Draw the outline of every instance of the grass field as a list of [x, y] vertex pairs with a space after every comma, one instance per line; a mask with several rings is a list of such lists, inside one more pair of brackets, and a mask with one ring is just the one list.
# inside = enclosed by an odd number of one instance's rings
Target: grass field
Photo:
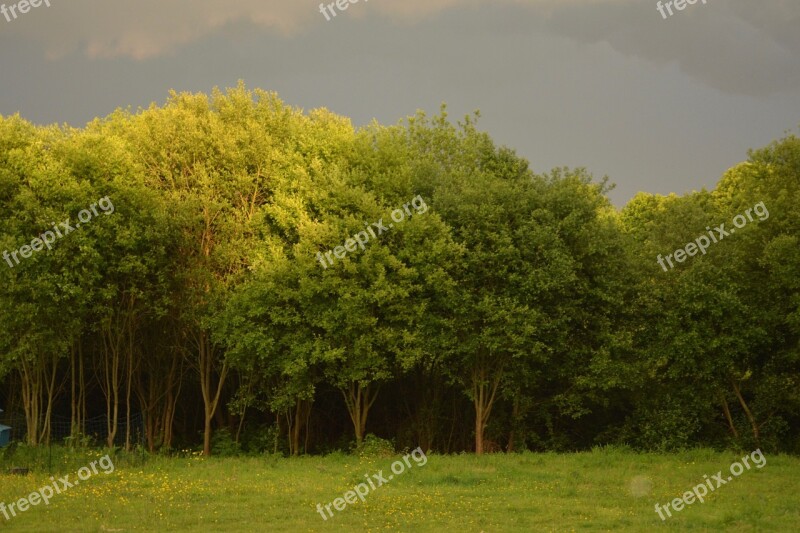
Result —
[[[700, 450], [671, 455], [641, 454], [615, 449], [602, 449], [578, 454], [540, 454], [429, 456], [426, 464], [410, 462], [411, 467], [357, 502], [323, 521], [315, 505], [329, 503], [380, 470], [387, 479], [392, 462], [403, 456], [363, 458], [345, 455], [288, 459], [274, 457], [204, 458], [197, 456], [182, 458], [148, 457], [143, 465], [128, 465], [120, 458], [113, 473], [99, 473], [51, 499], [49, 506], [38, 504], [8, 521], [0, 513], [0, 531], [60, 532], [71, 531], [407, 531], [419, 532], [642, 531], [657, 529], [708, 531], [800, 531], [800, 458], [767, 455], [764, 468], [752, 468], [707, 495], [705, 503], [696, 502], [662, 522], [654, 508], [655, 502], [665, 504], [721, 470], [727, 478], [729, 466], [746, 454]], [[9, 475], [0, 473], [0, 501], [7, 505], [50, 483], [50, 474]], [[76, 469], [103, 455], [98, 452], [84, 452], [56, 468], [74, 481]]]

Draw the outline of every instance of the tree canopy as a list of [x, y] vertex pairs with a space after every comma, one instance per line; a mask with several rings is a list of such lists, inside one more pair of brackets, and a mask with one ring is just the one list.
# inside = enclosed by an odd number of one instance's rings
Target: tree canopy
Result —
[[[750, 154], [748, 160], [732, 167], [713, 190], [666, 196], [641, 193], [619, 210], [607, 200], [608, 183], [577, 167], [534, 173], [528, 162], [477, 129], [478, 114], [452, 124], [444, 107], [432, 118], [421, 112], [395, 125], [355, 128], [348, 119], [322, 109], [306, 112], [283, 103], [275, 94], [239, 87], [205, 94], [172, 93], [165, 105], [134, 112], [119, 110], [82, 128], [34, 126], [18, 116], [0, 117], [0, 251], [34, 250], [0, 264], [0, 398], [7, 416], [22, 412], [27, 442], [33, 445], [64, 437], [51, 432], [53, 417], [68, 418], [72, 437], [88, 433], [104, 444], [144, 442], [150, 450], [199, 445], [210, 454], [216, 439], [229, 438], [248, 450], [280, 449], [289, 454], [318, 453], [362, 443], [371, 432], [398, 445], [445, 451], [575, 450], [612, 442], [644, 449], [753, 445], [800, 453], [800, 139], [792, 134]], [[33, 240], [68, 218], [73, 223], [103, 197], [114, 205], [40, 250]], [[679, 262], [677, 252], [723, 223], [737, 231]], [[332, 263], [320, 264], [320, 254], [346, 248]], [[90, 431], [85, 421], [104, 416], [104, 431]], [[662, 268], [656, 258], [674, 255], [673, 268]], [[368, 237], [363, 246], [350, 239], [361, 232]]]

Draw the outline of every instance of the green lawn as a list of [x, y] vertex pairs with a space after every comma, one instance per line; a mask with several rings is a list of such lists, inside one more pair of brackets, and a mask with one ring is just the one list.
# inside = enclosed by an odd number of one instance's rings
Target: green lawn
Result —
[[[408, 531], [421, 532], [638, 531], [657, 529], [733, 531], [800, 531], [800, 458], [766, 455], [766, 465], [760, 469], [753, 467], [709, 494], [705, 503], [696, 502], [662, 522], [654, 509], [655, 502], [665, 504], [721, 470], [727, 478], [729, 466], [745, 454], [701, 450], [672, 455], [643, 454], [607, 449], [575, 454], [542, 454], [430, 456], [424, 466], [410, 460], [411, 468], [366, 495], [366, 502], [351, 505], [325, 522], [315, 508], [317, 503], [327, 504], [380, 470], [387, 479], [393, 461], [403, 456], [364, 459], [342, 455], [294, 459], [270, 458], [171, 458], [149, 457], [143, 466], [126, 465], [120, 458], [114, 473], [100, 473], [52, 499], [49, 506], [39, 504], [7, 522], [0, 513], [0, 531], [288, 531]], [[0, 473], [0, 501], [9, 504], [50, 482], [48, 474], [8, 475]], [[100, 457], [98, 452], [89, 457], [74, 458], [65, 474]]]

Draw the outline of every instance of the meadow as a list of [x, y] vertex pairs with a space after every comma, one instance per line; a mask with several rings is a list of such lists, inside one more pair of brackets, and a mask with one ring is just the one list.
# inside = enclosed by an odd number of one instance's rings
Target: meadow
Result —
[[[365, 474], [390, 473], [390, 465], [403, 454], [364, 457], [342, 454], [290, 458], [268, 455], [257, 457], [203, 457], [197, 452], [178, 457], [117, 455], [114, 473], [101, 473], [53, 498], [48, 506], [38, 505], [8, 521], [0, 514], [0, 532], [178, 531], [360, 531], [467, 532], [707, 530], [742, 531], [799, 531], [800, 509], [798, 502], [799, 457], [764, 454], [767, 464], [761, 469], [751, 468], [708, 495], [704, 503], [695, 502], [662, 522], [653, 507], [672, 500], [721, 470], [727, 475], [728, 466], [746, 454], [699, 449], [673, 454], [638, 453], [618, 448], [599, 448], [589, 452], [569, 454], [537, 453], [444, 456], [429, 453], [425, 465], [415, 465], [357, 502], [324, 521], [315, 506], [330, 502], [363, 481]], [[7, 474], [7, 464], [0, 474], [0, 502], [11, 503], [50, 483], [50, 476], [70, 474], [106, 453], [81, 451], [61, 454], [51, 469], [22, 476]]]

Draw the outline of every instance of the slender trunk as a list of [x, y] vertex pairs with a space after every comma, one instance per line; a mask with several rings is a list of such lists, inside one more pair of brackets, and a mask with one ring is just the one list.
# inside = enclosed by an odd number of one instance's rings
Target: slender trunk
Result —
[[477, 402], [475, 404], [476, 413], [475, 422], [475, 453], [478, 455], [482, 455], [484, 451], [483, 447], [484, 445], [484, 431], [485, 427], [483, 424], [483, 407], [481, 403]]
[[481, 456], [484, 452], [485, 430], [495, 401], [496, 395], [502, 375], [502, 368], [500, 368], [490, 384], [488, 374], [488, 372], [485, 367], [481, 366], [473, 370], [472, 379], [472, 385], [473, 401], [476, 415], [475, 420], [475, 444], [476, 454]]
[[85, 385], [82, 344], [79, 340], [71, 347], [70, 355], [71, 406], [71, 436], [74, 440], [83, 435], [84, 431], [85, 409]]
[[38, 445], [39, 427], [39, 409], [40, 383], [38, 376], [34, 376], [33, 368], [29, 361], [22, 359], [20, 369], [19, 367], [20, 381], [21, 397], [26, 420], [26, 427], [27, 433], [26, 440], [29, 445], [34, 446]]
[[309, 443], [310, 427], [309, 422], [312, 406], [313, 400], [310, 400], [308, 406], [306, 410], [306, 414], [304, 423], [305, 427], [304, 454], [307, 454], [309, 449]]
[[227, 362], [223, 362], [215, 392], [213, 388], [214, 362], [214, 351], [207, 333], [204, 331], [199, 333], [198, 340], [200, 377], [201, 392], [203, 397], [205, 418], [204, 431], [204, 455], [209, 456], [211, 453], [211, 445], [212, 423], [213, 417], [219, 403], [220, 396], [228, 373], [228, 366]]
[[242, 411], [237, 429], [235, 437], [235, 441], [238, 445], [240, 442], [240, 438], [244, 423], [245, 419], [246, 411], [246, 406]]
[[453, 440], [457, 423], [458, 418], [459, 410], [457, 406], [457, 400], [454, 395], [452, 399], [452, 409], [451, 426], [446, 445], [445, 449], [445, 453], [451, 453]]
[[[101, 367], [103, 374], [101, 388], [106, 400], [107, 447], [112, 448], [118, 431], [120, 411], [120, 396], [122, 387], [131, 380], [130, 371], [125, 382], [123, 375], [133, 362], [133, 346], [136, 323], [136, 298], [130, 292], [124, 292], [118, 307], [112, 309], [111, 315], [104, 321], [102, 329], [103, 348], [101, 358]], [[129, 388], [127, 392], [128, 396], [130, 392]]]
[[168, 390], [168, 396], [163, 413], [161, 429], [162, 439], [162, 447], [168, 450], [171, 448], [170, 435], [171, 424], [169, 423], [171, 414], [172, 404], [172, 392]]
[[347, 391], [341, 390], [352, 422], [354, 427], [357, 445], [361, 446], [365, 435], [367, 418], [370, 409], [376, 400], [379, 390], [371, 391], [369, 385], [364, 386], [359, 382], [351, 382]]
[[83, 367], [83, 357], [82, 344], [79, 340], [72, 344], [70, 351], [70, 388], [71, 406], [70, 414], [71, 418], [70, 429], [70, 435], [73, 446], [77, 439], [84, 434], [85, 394], [85, 383]]
[[230, 429], [231, 425], [229, 417], [227, 420], [223, 409], [217, 409], [214, 414], [215, 427], [220, 428], [228, 427]]
[[[148, 396], [146, 403], [144, 399], [142, 401], [142, 411], [144, 414], [145, 436], [146, 444], [147, 448], [150, 453], [154, 453], [155, 449], [155, 438], [157, 430], [156, 405], [155, 390], [152, 386], [147, 390]], [[142, 393], [142, 398], [144, 398], [144, 391]]]
[[39, 442], [43, 442], [48, 445], [50, 444], [51, 428], [51, 419], [55, 393], [55, 385], [58, 367], [58, 356], [53, 355], [51, 359], [52, 366], [48, 376], [48, 370], [44, 361], [41, 368], [42, 374], [42, 381], [47, 382], [46, 395], [46, 405], [45, 414], [40, 435]]
[[70, 415], [71, 421], [70, 425], [71, 429], [70, 435], [72, 444], [74, 447], [74, 440], [78, 435], [78, 412], [77, 389], [76, 349], [78, 348], [73, 344], [70, 351]]
[[735, 439], [739, 439], [739, 434], [735, 426], [727, 400], [723, 391], [719, 390], [719, 395], [724, 414], [729, 425], [729, 428]]
[[276, 415], [276, 421], [277, 433], [276, 437], [274, 441], [274, 445], [273, 454], [277, 454], [278, 450], [278, 444], [280, 437], [280, 416], [277, 412]]
[[85, 425], [87, 416], [86, 407], [86, 393], [85, 370], [85, 365], [82, 346], [79, 345], [78, 361], [79, 365], [79, 422], [78, 427], [81, 435], [85, 435], [86, 430]]
[[302, 400], [298, 399], [297, 398], [296, 402], [294, 422], [294, 427], [292, 432], [291, 430], [292, 437], [292, 441], [293, 455], [295, 456], [299, 455], [300, 441], [301, 429], [303, 416], [302, 415]]
[[[178, 354], [174, 354], [173, 358], [173, 362], [170, 373], [169, 398], [167, 404], [169, 410], [166, 419], [164, 429], [164, 446], [171, 448], [174, 431], [173, 432], [175, 414], [177, 410], [177, 405], [182, 388], [183, 380], [183, 374], [182, 361]], [[177, 390], [173, 393], [174, 383], [177, 383]]]
[[[297, 398], [295, 406], [295, 413], [292, 419], [286, 418], [289, 424], [290, 444], [290, 454], [296, 456], [300, 454], [300, 443], [303, 430], [305, 429], [307, 437], [308, 433], [308, 422], [313, 402], [310, 400], [305, 400]], [[303, 453], [307, 453], [307, 438], [305, 442], [306, 446]]]
[[177, 406], [179, 398], [180, 391], [182, 388], [182, 383], [179, 383], [178, 390], [177, 390], [170, 410], [169, 415], [167, 422], [166, 429], [168, 432], [165, 438], [165, 443], [168, 448], [172, 448], [172, 443], [174, 436], [174, 422], [177, 410]]
[[[107, 447], [113, 447], [117, 431], [119, 411], [119, 378], [120, 354], [117, 346], [108, 351], [104, 360], [104, 370], [105, 380], [106, 404]], [[113, 346], [113, 341], [109, 340], [109, 347]], [[111, 337], [111, 331], [107, 332]], [[110, 355], [110, 362], [108, 358]]]
[[29, 445], [35, 446], [44, 442], [49, 444], [51, 433], [50, 428], [54, 401], [56, 394], [56, 379], [58, 372], [58, 355], [53, 355], [49, 357], [38, 357], [32, 362], [24, 358], [20, 360], [19, 374], [21, 382], [20, 392], [26, 419], [27, 433], [26, 440]]
[[211, 423], [212, 417], [206, 414], [205, 418], [204, 433], [204, 456], [211, 456], [211, 434], [212, 436]]
[[151, 384], [155, 377], [151, 375], [148, 382], [151, 386], [145, 388], [142, 379], [142, 373], [140, 373], [135, 382], [135, 389], [136, 395], [139, 400], [140, 410], [143, 416], [144, 436], [147, 448], [152, 453], [154, 450], [155, 416], [156, 405], [155, 388]]
[[294, 427], [292, 420], [293, 413], [291, 408], [287, 407], [284, 411], [285, 416], [287, 424], [287, 441], [289, 449], [289, 453], [290, 457], [295, 455], [294, 443], [293, 438], [293, 432], [292, 428]]
[[301, 409], [300, 399], [296, 399], [294, 407], [289, 407], [285, 409], [285, 415], [287, 426], [287, 440], [289, 448], [289, 456], [299, 456], [299, 445]]
[[740, 403], [751, 426], [753, 434], [756, 444], [760, 444], [759, 427], [752, 413], [747, 404], [735, 379], [731, 378], [731, 383], [735, 393]]
[[103, 378], [101, 386], [106, 402], [106, 411], [107, 447], [113, 447], [117, 429], [119, 410], [119, 384], [120, 378], [119, 373], [120, 367], [122, 335], [119, 325], [120, 319], [120, 311], [114, 311], [114, 317], [106, 322], [103, 327], [103, 351], [101, 364], [103, 373]]
[[513, 404], [512, 413], [512, 429], [509, 435], [509, 439], [507, 449], [507, 453], [514, 453], [515, 439], [516, 429], [518, 426], [518, 420], [520, 412], [519, 397], [515, 396]]
[[131, 398], [132, 380], [134, 372], [134, 350], [133, 341], [132, 320], [129, 323], [128, 339], [129, 343], [127, 356], [128, 360], [126, 386], [126, 428], [125, 447], [126, 451], [130, 451], [131, 447]]

